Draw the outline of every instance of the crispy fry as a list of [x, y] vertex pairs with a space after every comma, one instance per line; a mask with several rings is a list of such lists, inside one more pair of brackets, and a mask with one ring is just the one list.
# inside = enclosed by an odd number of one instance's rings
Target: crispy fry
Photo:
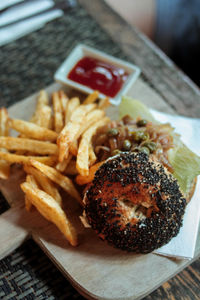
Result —
[[84, 185], [89, 183], [93, 181], [94, 177], [96, 172], [99, 168], [105, 161], [100, 161], [102, 162], [97, 163], [91, 167], [90, 167], [88, 176], [77, 175], [75, 181], [76, 179], [76, 183], [80, 185]]
[[37, 188], [31, 186], [29, 183], [25, 182], [26, 183], [21, 184], [21, 187], [24, 192], [31, 200], [32, 204], [36, 207], [41, 214], [50, 221], [54, 223], [65, 236], [68, 240], [72, 246], [76, 246], [78, 244], [77, 239], [77, 234], [75, 229], [60, 206], [52, 197], [45, 192]]
[[69, 154], [68, 158], [64, 160], [62, 161], [64, 162], [58, 162], [56, 166], [56, 169], [61, 172], [65, 172], [64, 171], [67, 167], [72, 158], [72, 156], [73, 155]]
[[48, 154], [51, 155], [57, 155], [58, 153], [58, 148], [56, 144], [51, 143], [47, 142], [39, 141], [34, 140], [25, 138], [5, 137], [0, 137], [0, 148], [5, 148], [9, 150], [19, 150], [28, 151], [42, 155]]
[[[38, 187], [38, 185], [35, 179], [32, 175], [27, 175], [26, 178], [26, 182], [27, 182], [33, 187], [39, 188]], [[32, 207], [32, 205], [31, 201], [27, 195], [25, 195], [25, 207], [27, 211], [30, 211]]]
[[103, 119], [99, 121], [94, 124], [86, 131], [83, 134], [79, 145], [77, 157], [76, 166], [77, 169], [82, 176], [88, 176], [89, 174], [89, 146], [91, 142], [92, 137], [96, 132], [97, 129], [102, 126], [106, 124], [109, 120], [109, 118], [105, 117]]
[[54, 198], [58, 203], [60, 205], [62, 204], [62, 200], [60, 194], [58, 190], [54, 184], [54, 183], [49, 180], [44, 174], [37, 169], [29, 165], [25, 165], [24, 168], [25, 172], [32, 175], [38, 183], [41, 188], [48, 194]]
[[96, 108], [96, 104], [92, 103], [91, 104], [83, 105], [81, 105], [75, 109], [71, 116], [70, 121], [75, 122], [83, 123], [82, 122], [82, 118], [91, 111]]
[[63, 160], [68, 158], [69, 154], [70, 145], [74, 142], [75, 138], [79, 131], [81, 127], [81, 125], [82, 124], [78, 123], [69, 122], [64, 128], [60, 135], [58, 141], [57, 139], [57, 143], [59, 148], [59, 159], [58, 157], [59, 162], [62, 162], [65, 161]]
[[40, 126], [41, 126], [42, 118], [45, 115], [42, 112], [44, 107], [48, 107], [49, 102], [48, 97], [48, 95], [46, 91], [45, 90], [41, 90], [38, 96], [36, 107], [35, 111], [31, 119], [30, 118], [30, 122], [34, 123]]
[[78, 148], [78, 136], [82, 134], [80, 134], [81, 130], [81, 128], [77, 134], [77, 135], [76, 139], [71, 143], [69, 150], [70, 152], [73, 156], [77, 156]]
[[39, 188], [39, 186], [36, 180], [33, 175], [32, 173], [31, 175], [27, 175], [26, 178], [26, 182], [28, 182], [32, 187]]
[[63, 114], [62, 105], [60, 99], [59, 94], [58, 92], [54, 92], [52, 96], [53, 107], [54, 115], [54, 127], [56, 132], [59, 133], [62, 129], [64, 125], [63, 118]]
[[40, 126], [43, 127], [47, 128], [47, 129], [51, 128], [51, 123], [52, 111], [50, 107], [46, 105], [42, 107], [41, 108], [38, 115], [37, 120], [35, 123]]
[[45, 90], [41, 90], [39, 94], [37, 104], [36, 111], [37, 113], [37, 109], [38, 109], [42, 106], [48, 105], [49, 103], [48, 95], [46, 91]]
[[[10, 174], [10, 163], [8, 161], [1, 159], [0, 160], [0, 178], [3, 179], [8, 179]], [[0, 149], [2, 151], [5, 149]]]
[[97, 158], [95, 154], [94, 150], [91, 143], [89, 145], [89, 165], [91, 166], [96, 162]]
[[72, 98], [68, 101], [67, 106], [65, 113], [65, 125], [69, 122], [72, 114], [75, 109], [80, 105], [80, 101], [78, 97], [74, 97]]
[[30, 162], [30, 164], [39, 170], [49, 178], [60, 186], [70, 195], [79, 201], [79, 202], [82, 206], [82, 200], [72, 181], [67, 177], [58, 172], [57, 170], [51, 167], [49, 167], [33, 159]]
[[86, 104], [93, 103], [98, 99], [99, 93], [98, 91], [94, 91], [93, 93], [89, 94], [85, 100], [84, 100], [83, 104]]
[[[0, 135], [3, 136], [8, 136], [9, 134], [9, 122], [8, 113], [6, 109], [5, 108], [1, 108], [0, 111]], [[0, 178], [3, 179], [8, 179], [8, 178], [10, 174], [10, 163], [6, 161], [1, 159], [0, 162]], [[7, 151], [6, 149], [1, 149], [1, 145], [0, 147], [0, 151], [4, 152], [8, 152]]]
[[75, 156], [77, 156], [78, 148], [78, 143], [77, 141], [84, 131], [88, 129], [91, 125], [99, 120], [104, 117], [105, 113], [103, 110], [98, 109], [94, 109], [94, 110], [90, 112], [86, 115], [84, 124], [82, 124], [82, 125], [76, 136], [74, 141], [71, 143], [70, 148], [70, 152]]
[[105, 110], [106, 108], [110, 106], [109, 98], [107, 97], [104, 98], [99, 101], [98, 108], [101, 109]]
[[28, 196], [26, 194], [25, 196], [25, 207], [28, 212], [30, 212], [32, 207], [32, 205], [31, 201], [30, 201]]
[[57, 139], [58, 135], [57, 133], [53, 131], [43, 127], [37, 125], [30, 122], [25, 121], [17, 119], [12, 119], [10, 122], [10, 127], [21, 133], [26, 135], [28, 137], [40, 140], [49, 141], [54, 141]]
[[97, 106], [94, 104], [90, 104], [86, 105], [81, 105], [78, 107], [76, 109], [72, 114], [69, 122], [65, 126], [61, 132], [57, 140], [57, 142], [59, 149], [59, 162], [61, 162], [68, 157], [71, 144], [76, 141], [78, 134], [81, 129], [81, 126], [86, 123], [85, 122], [86, 118], [85, 119], [86, 114], [95, 108]]
[[54, 156], [32, 156], [18, 155], [11, 153], [6, 153], [2, 151], [0, 151], [0, 159], [3, 159], [11, 163], [18, 163], [23, 164], [28, 163], [30, 159], [34, 159], [34, 160], [38, 161], [47, 165], [53, 165], [55, 162], [57, 158]]
[[68, 96], [64, 93], [65, 92], [61, 90], [57, 93], [59, 93], [59, 95], [62, 107], [63, 115], [64, 118], [66, 110], [67, 109], [67, 105], [69, 100]]
[[8, 113], [6, 109], [7, 108], [1, 108], [0, 111], [0, 136], [8, 136], [9, 134], [9, 122]]

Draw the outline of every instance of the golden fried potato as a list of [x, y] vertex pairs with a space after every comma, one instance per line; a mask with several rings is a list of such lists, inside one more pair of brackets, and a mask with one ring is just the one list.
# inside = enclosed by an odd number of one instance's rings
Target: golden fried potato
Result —
[[[29, 183], [34, 189], [34, 187], [37, 188], [39, 187], [34, 177], [35, 176], [29, 175], [27, 175], [26, 178], [26, 182]], [[29, 195], [25, 195], [25, 207], [27, 211], [31, 211], [32, 205], [31, 201], [28, 196]]]
[[78, 243], [76, 230], [67, 217], [65, 213], [60, 206], [54, 199], [54, 198], [49, 195], [45, 192], [37, 188], [26, 182], [25, 182], [21, 184], [21, 187], [24, 192], [30, 200], [31, 202], [44, 217], [48, 220], [55, 224], [58, 228], [64, 235], [70, 243], [73, 246], [77, 246]]
[[90, 167], [89, 172], [90, 173], [86, 176], [84, 176], [80, 175], [80, 174], [76, 176], [76, 183], [79, 185], [84, 185], [89, 183], [93, 181], [94, 177], [96, 172], [99, 168], [105, 161], [103, 161], [98, 163], [97, 163]]
[[34, 178], [35, 180], [42, 189], [44, 191], [51, 196], [57, 201], [59, 205], [62, 205], [62, 199], [58, 190], [58, 189], [52, 181], [41, 172], [37, 169], [29, 165], [25, 165], [24, 168], [24, 169], [27, 174], [31, 174]]
[[64, 125], [63, 113], [62, 104], [59, 96], [59, 92], [54, 92], [52, 96], [53, 109], [54, 115], [54, 128], [57, 133], [59, 133], [62, 129]]
[[81, 138], [81, 139], [78, 150], [76, 165], [76, 167], [79, 173], [83, 176], [88, 176], [89, 174], [89, 146], [91, 142], [92, 137], [96, 132], [97, 129], [102, 126], [109, 122], [109, 118], [105, 117], [101, 120], [100, 120], [94, 124], [86, 131], [84, 133]]
[[8, 113], [6, 109], [7, 108], [1, 108], [0, 111], [0, 136], [8, 136], [9, 134], [9, 120]]
[[34, 160], [38, 161], [47, 165], [54, 165], [57, 158], [54, 156], [31, 156], [19, 155], [11, 153], [6, 153], [2, 151], [0, 151], [0, 159], [3, 159], [11, 163], [15, 163], [24, 164], [29, 163], [30, 158], [31, 159], [35, 159]]
[[49, 105], [49, 100], [47, 92], [45, 90], [41, 90], [39, 94], [35, 111], [30, 121], [31, 122], [36, 124], [42, 127], [49, 128], [50, 128], [51, 115], [52, 113], [51, 108]]
[[73, 183], [69, 178], [65, 176], [60, 173], [55, 169], [39, 162], [33, 159], [30, 162], [30, 164], [39, 170], [50, 179], [64, 189], [66, 192], [77, 200], [82, 204], [82, 200], [79, 193], [75, 187]]
[[86, 104], [93, 103], [98, 99], [99, 93], [98, 91], [94, 91], [93, 93], [89, 94], [85, 100], [84, 100], [83, 104]]
[[67, 106], [65, 112], [65, 125], [69, 122], [72, 114], [76, 108], [80, 105], [80, 101], [78, 97], [74, 97], [72, 98], [68, 101]]
[[78, 140], [81, 135], [93, 124], [104, 117], [105, 116], [105, 112], [102, 110], [98, 109], [94, 109], [94, 110], [90, 112], [86, 115], [85, 120], [80, 129], [77, 133], [77, 134], [73, 142], [71, 143], [70, 148], [70, 152], [75, 156], [77, 156], [78, 148]]
[[10, 120], [10, 127], [15, 130], [23, 134], [25, 134], [25, 136], [35, 139], [46, 141], [54, 141], [57, 139], [58, 135], [57, 133], [51, 130], [37, 125], [30, 122], [25, 121], [18, 119], [14, 119]]
[[[0, 111], [0, 136], [8, 136], [9, 134], [9, 120], [8, 113], [6, 109], [7, 108], [1, 108]], [[8, 178], [10, 174], [10, 163], [7, 161], [0, 159], [0, 178], [3, 179], [8, 179]], [[7, 151], [6, 149], [2, 149], [0, 145], [0, 151], [4, 152], [8, 152]]]
[[63, 162], [58, 162], [56, 165], [56, 169], [60, 172], [64, 172], [72, 158], [72, 154], [69, 154], [68, 158], [62, 161]]
[[79, 138], [79, 132], [81, 128], [86, 121], [86, 114], [92, 110], [97, 106], [94, 104], [89, 104], [87, 105], [82, 105], [78, 106], [74, 112], [72, 114], [70, 120], [65, 126], [58, 137], [57, 142], [59, 149], [59, 162], [62, 162], [63, 160], [68, 158], [70, 147], [77, 139], [78, 136]]
[[34, 140], [25, 138], [7, 137], [0, 137], [0, 147], [4, 148], [8, 150], [17, 150], [28, 151], [42, 155], [48, 154], [51, 155], [57, 155], [58, 153], [58, 147], [57, 145], [52, 143]]

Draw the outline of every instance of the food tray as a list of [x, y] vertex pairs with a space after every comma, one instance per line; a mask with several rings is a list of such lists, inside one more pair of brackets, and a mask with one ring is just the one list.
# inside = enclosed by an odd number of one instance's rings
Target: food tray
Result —
[[[35, 211], [31, 213], [31, 219], [29, 213], [25, 211], [23, 203], [23, 194], [18, 186], [18, 182], [23, 180], [23, 174], [17, 169], [10, 180], [0, 182], [0, 189], [12, 208], [0, 216], [0, 242], [1, 246], [0, 253], [1, 258], [7, 255], [18, 246], [22, 244], [25, 239], [32, 237], [78, 291], [88, 299], [139, 299], [148, 294], [188, 265], [200, 255], [200, 239], [197, 243], [195, 256], [193, 260], [178, 260], [169, 258], [154, 254], [149, 254], [143, 255], [128, 253], [115, 249], [98, 239], [95, 233], [90, 229], [84, 229], [80, 224], [78, 217], [80, 213], [79, 207], [75, 202], [70, 202], [70, 212], [77, 218], [77, 226], [80, 237], [80, 245], [75, 248], [70, 246], [66, 240], [58, 230]], [[12, 106], [9, 110], [10, 116], [18, 118], [28, 119], [33, 111], [36, 97], [34, 95]], [[142, 92], [140, 99], [145, 100], [144, 90], [145, 84], [140, 80], [134, 88], [135, 94]], [[60, 88], [60, 84], [54, 84], [47, 89], [50, 93]], [[113, 116], [117, 116], [117, 106], [108, 112]], [[163, 109], [163, 102], [156, 101], [157, 109]], [[155, 107], [155, 103], [149, 101], [149, 106]], [[66, 204], [72, 199], [67, 198]]]

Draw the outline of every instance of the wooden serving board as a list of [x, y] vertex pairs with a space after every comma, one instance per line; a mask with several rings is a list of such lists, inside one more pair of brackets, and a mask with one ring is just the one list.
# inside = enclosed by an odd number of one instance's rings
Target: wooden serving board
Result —
[[[188, 265], [193, 261], [172, 259], [154, 254], [138, 255], [121, 251], [113, 248], [100, 240], [91, 229], [85, 229], [81, 224], [79, 218], [81, 211], [79, 205], [66, 195], [65, 195], [67, 211], [75, 225], [79, 233], [80, 246], [74, 247], [70, 246], [67, 241], [54, 225], [47, 221], [35, 210], [29, 213], [24, 208], [24, 196], [18, 184], [24, 180], [24, 175], [19, 167], [14, 166], [12, 169], [12, 174], [9, 180], [4, 181], [0, 180], [0, 188], [3, 194], [11, 206], [10, 209], [0, 216], [0, 258], [3, 258], [23, 243], [25, 239], [32, 237], [79, 292], [88, 299], [109, 299], [117, 300], [140, 299], [151, 292]], [[128, 94], [139, 99], [149, 106], [158, 110], [167, 112], [174, 113], [172, 109], [166, 104], [162, 98], [158, 95], [139, 78]], [[11, 117], [29, 119], [33, 111], [36, 99], [36, 94], [8, 108]], [[58, 84], [53, 84], [47, 89], [49, 93], [62, 87]], [[200, 239], [198, 239], [194, 261], [200, 254]], [[109, 109], [108, 113], [117, 117], [117, 107]]]

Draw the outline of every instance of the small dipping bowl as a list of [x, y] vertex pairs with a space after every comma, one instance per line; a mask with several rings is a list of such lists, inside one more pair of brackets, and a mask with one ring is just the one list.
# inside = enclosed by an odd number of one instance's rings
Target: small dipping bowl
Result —
[[56, 72], [54, 76], [55, 81], [59, 82], [72, 88], [80, 91], [84, 93], [89, 94], [93, 92], [94, 90], [98, 90], [98, 88], [94, 89], [84, 84], [68, 78], [69, 75], [74, 69], [79, 62], [85, 58], [93, 59], [98, 62], [102, 62], [106, 64], [112, 68], [120, 69], [125, 72], [126, 77], [124, 81], [119, 89], [113, 97], [108, 96], [110, 95], [104, 93], [100, 91], [99, 98], [109, 97], [111, 103], [115, 105], [119, 105], [122, 95], [125, 95], [139, 76], [141, 71], [138, 67], [133, 64], [129, 63], [125, 61], [114, 57], [103, 52], [90, 47], [86, 46], [82, 44], [78, 44], [72, 51], [59, 68]]

